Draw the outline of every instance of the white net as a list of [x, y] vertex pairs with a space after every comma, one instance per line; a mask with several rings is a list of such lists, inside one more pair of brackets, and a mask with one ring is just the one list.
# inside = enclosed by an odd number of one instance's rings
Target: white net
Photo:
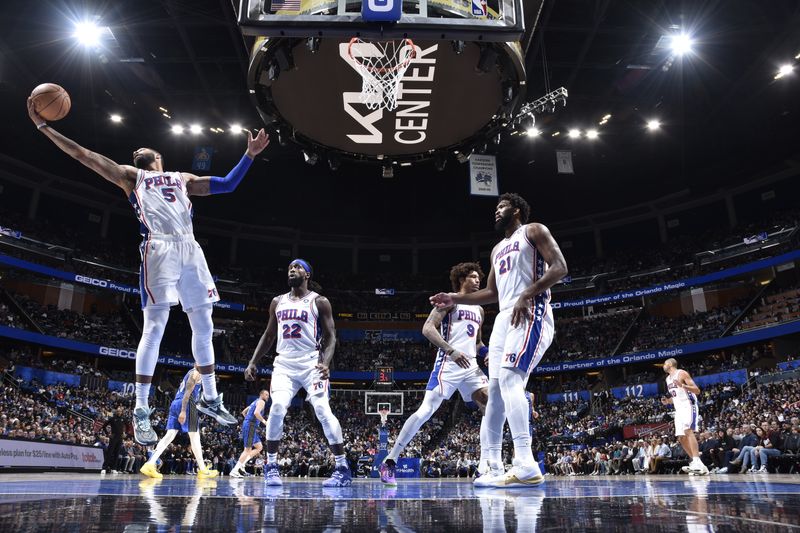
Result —
[[362, 85], [361, 100], [371, 110], [382, 108], [392, 112], [397, 106], [397, 98], [401, 79], [416, 55], [416, 50], [412, 41], [408, 39], [381, 41], [364, 41], [357, 37], [353, 37], [348, 47], [348, 55], [353, 61], [356, 69], [362, 77]]

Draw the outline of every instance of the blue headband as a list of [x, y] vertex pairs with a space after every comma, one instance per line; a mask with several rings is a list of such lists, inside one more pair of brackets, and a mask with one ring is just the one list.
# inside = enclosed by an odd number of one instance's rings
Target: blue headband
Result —
[[313, 271], [309, 263], [302, 259], [298, 258], [293, 260], [290, 264], [290, 266], [295, 263], [298, 264], [303, 267], [305, 271], [312, 275]]

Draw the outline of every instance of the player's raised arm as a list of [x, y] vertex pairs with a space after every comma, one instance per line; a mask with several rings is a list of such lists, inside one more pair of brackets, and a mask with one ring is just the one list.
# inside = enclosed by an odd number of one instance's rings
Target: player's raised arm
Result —
[[317, 367], [323, 380], [329, 379], [329, 369], [334, 353], [336, 343], [335, 330], [335, 326], [332, 313], [332, 307], [329, 300], [325, 297], [319, 296], [316, 300], [317, 307], [319, 314], [319, 319], [321, 324], [322, 338], [321, 343], [322, 347], [322, 351], [320, 355], [320, 361]]
[[547, 227], [538, 223], [531, 223], [526, 226], [525, 230], [527, 238], [533, 243], [548, 265], [547, 271], [531, 285], [524, 290], [515, 304], [512, 314], [512, 326], [516, 326], [530, 318], [531, 301], [536, 296], [546, 291], [567, 275], [568, 271], [566, 262], [558, 245]]
[[101, 176], [124, 190], [126, 195], [130, 195], [135, 185], [136, 177], [138, 171], [135, 167], [127, 165], [121, 165], [106, 157], [90, 150], [61, 134], [48, 125], [35, 110], [32, 98], [28, 98], [27, 105], [29, 116], [39, 131], [49, 138], [61, 150]]
[[254, 139], [249, 129], [247, 133], [248, 137], [248, 145], [247, 150], [239, 162], [225, 177], [211, 176], [199, 176], [189, 173], [181, 173], [186, 181], [188, 195], [203, 196], [233, 192], [239, 184], [249, 169], [256, 155], [262, 152], [269, 145], [269, 137], [262, 128]]
[[255, 381], [257, 374], [257, 364], [276, 341], [277, 335], [277, 326], [276, 311], [278, 300], [278, 296], [271, 301], [269, 312], [269, 318], [267, 326], [258, 343], [244, 373], [245, 379], [249, 381]]
[[430, 313], [422, 329], [423, 335], [433, 344], [442, 351], [462, 368], [469, 368], [470, 362], [468, 357], [454, 348], [441, 336], [440, 331], [441, 325], [444, 319], [453, 308], [434, 308]]
[[477, 291], [468, 294], [452, 293], [439, 293], [429, 298], [431, 304], [440, 309], [451, 307], [457, 304], [480, 305], [495, 303], [498, 301], [498, 296], [494, 269], [493, 265], [487, 279], [487, 283], [486, 287]]

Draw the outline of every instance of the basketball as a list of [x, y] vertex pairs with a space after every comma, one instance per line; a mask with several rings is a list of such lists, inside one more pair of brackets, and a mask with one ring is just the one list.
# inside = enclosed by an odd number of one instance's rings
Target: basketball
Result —
[[37, 86], [31, 93], [31, 98], [33, 99], [35, 111], [45, 120], [50, 121], [56, 121], [62, 119], [69, 112], [71, 105], [71, 100], [69, 95], [63, 87], [53, 83], [45, 83]]

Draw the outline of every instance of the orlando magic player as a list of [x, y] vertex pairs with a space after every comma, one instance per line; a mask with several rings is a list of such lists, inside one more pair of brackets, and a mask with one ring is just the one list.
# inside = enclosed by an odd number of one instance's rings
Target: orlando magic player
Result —
[[156, 467], [159, 458], [180, 431], [188, 434], [191, 449], [197, 463], [197, 476], [202, 477], [215, 477], [219, 473], [215, 470], [206, 468], [199, 433], [199, 415], [195, 405], [200, 397], [202, 384], [201, 376], [195, 367], [186, 373], [170, 406], [166, 433], [158, 443], [154, 452], [140, 470], [143, 475], [159, 479], [163, 477]]
[[675, 433], [681, 445], [691, 459], [689, 467], [683, 467], [684, 472], [697, 475], [706, 475], [710, 473], [707, 468], [702, 462], [700, 458], [699, 446], [694, 432], [699, 429], [699, 418], [697, 396], [701, 391], [687, 371], [677, 368], [677, 362], [673, 357], [664, 361], [663, 370], [667, 375], [666, 379], [667, 389], [669, 396], [661, 399], [664, 405], [673, 404], [675, 411], [674, 423], [675, 427]]
[[263, 128], [254, 139], [248, 131], [248, 148], [240, 162], [224, 177], [195, 175], [183, 172], [164, 172], [161, 153], [149, 148], [140, 148], [133, 153], [133, 166], [118, 164], [106, 157], [85, 148], [54, 130], [35, 112], [32, 100], [28, 98], [28, 114], [40, 131], [63, 151], [124, 191], [136, 213], [144, 240], [140, 247], [142, 262], [140, 273], [140, 288], [144, 320], [142, 336], [136, 352], [136, 403], [133, 419], [135, 440], [144, 446], [154, 444], [158, 439], [150, 424], [149, 392], [170, 307], [180, 302], [188, 317], [192, 331], [192, 350], [203, 384], [203, 393], [197, 407], [200, 411], [213, 417], [223, 424], [237, 424], [236, 418], [227, 412], [216, 389], [214, 366], [212, 307], [219, 297], [203, 253], [193, 234], [191, 195], [202, 196], [232, 192], [244, 177], [253, 160], [270, 142]]
[[231, 477], [241, 477], [250, 476], [243, 469], [248, 462], [259, 455], [263, 447], [258, 432], [260, 422], [266, 426], [267, 422], [263, 415], [270, 396], [268, 390], [261, 390], [257, 399], [242, 411], [244, 419], [241, 431], [241, 438], [243, 442], [244, 449], [237, 462], [230, 472]]
[[[479, 348], [485, 350], [481, 338], [481, 328], [484, 317], [483, 309], [477, 305], [456, 304], [445, 308], [433, 308], [423, 328], [423, 333], [430, 342], [439, 348], [433, 370], [430, 376], [422, 404], [405, 422], [392, 449], [380, 466], [381, 480], [386, 485], [396, 485], [395, 474], [396, 462], [400, 454], [415, 436], [423, 424], [429, 420], [444, 400], [449, 399], [457, 389], [465, 402], [475, 401], [482, 411], [486, 406], [488, 380], [478, 365], [476, 355]], [[478, 263], [461, 263], [451, 268], [450, 277], [452, 288], [460, 294], [468, 294], [479, 290], [483, 273]]]
[[[437, 308], [445, 308], [458, 304], [480, 305], [498, 302], [500, 310], [495, 320], [489, 347], [489, 395], [485, 415], [486, 431], [482, 433], [489, 456], [490, 473], [475, 479], [476, 486], [508, 487], [537, 485], [545, 480], [533, 457], [529, 427], [530, 408], [525, 393], [527, 379], [551, 343], [555, 331], [550, 299], [550, 288], [568, 273], [566, 263], [556, 242], [546, 227], [538, 223], [527, 223], [531, 208], [522, 197], [512, 192], [500, 196], [495, 213], [495, 228], [506, 235], [493, 249], [491, 255], [492, 266], [485, 289], [468, 294], [440, 293], [430, 298]], [[503, 472], [501, 454], [503, 424], [507, 417], [514, 444], [514, 467], [507, 473]]]
[[245, 379], [252, 381], [256, 378], [258, 362], [277, 339], [277, 355], [274, 360], [270, 389], [272, 404], [267, 421], [267, 464], [264, 470], [266, 485], [277, 486], [282, 484], [278, 471], [277, 456], [286, 413], [292, 399], [301, 388], [306, 389], [307, 399], [321, 424], [334, 456], [336, 463], [333, 475], [322, 484], [331, 488], [351, 485], [351, 473], [346, 460], [341, 425], [332, 412], [329, 403], [329, 368], [335, 349], [335, 329], [331, 305], [328, 299], [307, 288], [313, 271], [309, 263], [301, 259], [295, 259], [288, 267], [288, 283], [291, 289], [288, 293], [274, 298], [271, 303], [268, 324], [245, 371]]

